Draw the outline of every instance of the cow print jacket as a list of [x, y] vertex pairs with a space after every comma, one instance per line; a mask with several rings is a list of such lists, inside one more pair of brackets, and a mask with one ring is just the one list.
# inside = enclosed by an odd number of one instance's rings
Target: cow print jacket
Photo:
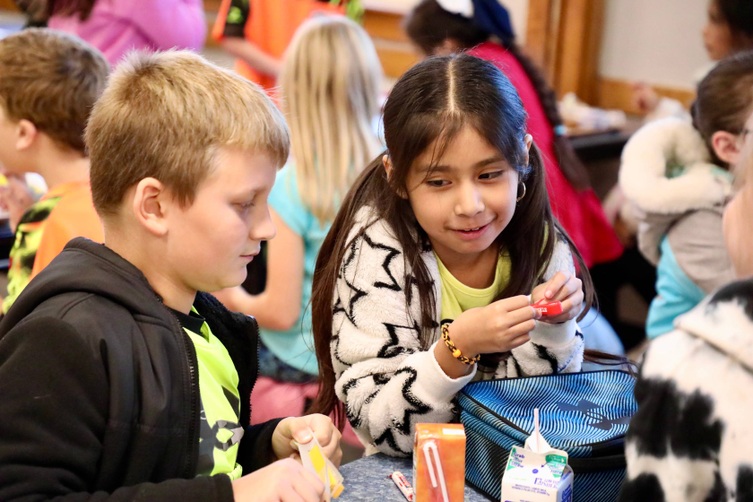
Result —
[[627, 475], [620, 501], [712, 501], [753, 500], [753, 279], [729, 284], [713, 294], [693, 310], [676, 321], [674, 331], [653, 341], [645, 357], [635, 392], [639, 408], [630, 425], [626, 439]]

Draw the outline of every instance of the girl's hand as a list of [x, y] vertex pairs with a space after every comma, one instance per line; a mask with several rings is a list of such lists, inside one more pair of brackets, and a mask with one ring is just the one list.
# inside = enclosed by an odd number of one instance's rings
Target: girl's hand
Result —
[[565, 322], [578, 316], [582, 308], [582, 303], [584, 299], [584, 295], [582, 287], [582, 281], [574, 275], [560, 271], [555, 274], [550, 280], [535, 287], [531, 295], [531, 303], [535, 303], [540, 300], [544, 299], [548, 301], [560, 301], [562, 305], [562, 313], [556, 316], [541, 318], [543, 322], [554, 323]]
[[[538, 313], [529, 303], [527, 297], [522, 295], [496, 301], [487, 306], [468, 310], [464, 312], [450, 325], [449, 330], [450, 337], [463, 354], [469, 357], [479, 354], [503, 352], [509, 351], [529, 341], [529, 332], [534, 329]], [[445, 351], [449, 352], [446, 347], [440, 347]]]
[[302, 444], [308, 443], [315, 437], [321, 447], [324, 454], [331, 460], [334, 465], [339, 466], [342, 458], [342, 451], [340, 445], [341, 434], [329, 417], [319, 414], [312, 414], [299, 417], [289, 417], [282, 420], [276, 427], [272, 437], [272, 447], [277, 458], [282, 459], [293, 455], [297, 457], [297, 449], [293, 441]]

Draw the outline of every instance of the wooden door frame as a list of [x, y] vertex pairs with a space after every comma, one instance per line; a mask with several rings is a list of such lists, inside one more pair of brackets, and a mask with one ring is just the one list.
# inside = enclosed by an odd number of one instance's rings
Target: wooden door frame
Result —
[[597, 83], [599, 54], [604, 16], [604, 0], [529, 0], [528, 18], [526, 36], [526, 48], [528, 53], [544, 70], [559, 97], [568, 92], [575, 92], [579, 98], [588, 103], [594, 103], [597, 98], [598, 87]]

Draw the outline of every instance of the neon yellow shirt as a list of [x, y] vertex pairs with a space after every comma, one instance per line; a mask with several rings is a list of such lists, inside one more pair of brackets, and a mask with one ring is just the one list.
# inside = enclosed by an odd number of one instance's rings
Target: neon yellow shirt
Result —
[[[232, 479], [239, 479], [242, 474], [242, 468], [237, 462], [238, 445], [245, 431], [240, 423], [240, 399], [238, 389], [238, 374], [226, 348], [212, 333], [207, 323], [192, 309], [191, 321], [201, 321], [200, 334], [186, 326], [182, 318], [181, 323], [194, 345], [197, 357], [201, 407], [199, 457], [196, 472], [200, 475], [226, 474]], [[198, 326], [198, 322], [191, 322], [192, 327]]]
[[437, 256], [438, 267], [441, 284], [441, 324], [450, 323], [463, 312], [469, 309], [489, 305], [495, 297], [508, 283], [510, 279], [511, 265], [509, 257], [505, 254], [500, 254], [497, 263], [494, 281], [489, 287], [480, 289], [467, 286], [454, 277]]

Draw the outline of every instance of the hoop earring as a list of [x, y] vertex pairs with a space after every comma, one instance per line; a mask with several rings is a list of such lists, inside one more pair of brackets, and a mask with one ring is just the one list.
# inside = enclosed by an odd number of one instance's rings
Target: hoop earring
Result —
[[522, 194], [519, 195], [516, 199], [516, 203], [519, 202], [525, 197], [527, 190], [526, 186], [524, 182], [520, 182], [518, 186], [522, 186]]

